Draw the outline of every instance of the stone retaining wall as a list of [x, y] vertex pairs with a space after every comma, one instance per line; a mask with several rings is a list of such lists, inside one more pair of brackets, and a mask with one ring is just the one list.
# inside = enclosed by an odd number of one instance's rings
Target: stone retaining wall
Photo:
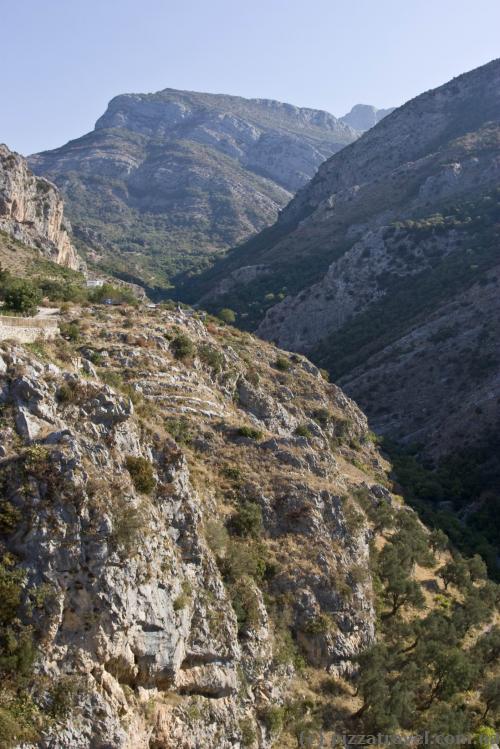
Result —
[[12, 339], [24, 343], [31, 343], [40, 338], [47, 339], [53, 339], [59, 332], [58, 319], [51, 319], [28, 317], [12, 317], [0, 315], [0, 340]]

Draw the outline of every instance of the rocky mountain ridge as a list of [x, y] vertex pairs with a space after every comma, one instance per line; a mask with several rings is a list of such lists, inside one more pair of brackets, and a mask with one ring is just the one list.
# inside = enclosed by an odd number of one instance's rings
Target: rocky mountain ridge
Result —
[[4, 144], [0, 144], [0, 230], [26, 245], [37, 248], [42, 255], [60, 265], [76, 270], [80, 268], [81, 262], [68, 236], [70, 227], [65, 218], [63, 201], [55, 186], [47, 180], [33, 175], [29, 169], [26, 160], [18, 154], [11, 151]]
[[166, 89], [154, 94], [128, 94], [115, 97], [97, 123], [94, 131], [55, 150], [30, 156], [31, 168], [55, 181], [65, 196], [76, 236], [91, 252], [89, 257], [105, 266], [154, 286], [168, 284], [174, 277], [209, 266], [216, 255], [270, 224], [299, 187], [309, 180], [323, 160], [358, 136], [354, 130], [328, 113], [273, 101]]
[[[404, 105], [323, 165], [309, 185], [302, 189], [281, 215], [276, 225], [229, 255], [198, 289], [206, 303], [232, 307], [243, 314], [242, 324], [257, 327], [259, 334], [290, 350], [304, 351], [333, 372], [368, 412], [375, 429], [404, 440], [423, 442], [435, 456], [466, 442], [459, 421], [471, 424], [466, 437], [482, 438], [497, 418], [495, 402], [498, 339], [490, 326], [496, 312], [476, 307], [477, 318], [467, 334], [463, 331], [459, 311], [484, 289], [496, 283], [498, 207], [497, 189], [500, 176], [500, 63], [496, 60]], [[450, 347], [456, 344], [457, 360], [451, 382], [464, 379], [458, 372], [469, 352], [485, 348], [481, 332], [489, 329], [493, 339], [485, 350], [484, 389], [477, 390], [475, 379], [465, 380], [460, 389], [448, 390], [444, 399], [437, 381], [427, 386], [425, 400], [405, 401], [405, 385], [410, 377], [424, 383], [425, 371], [401, 355], [398, 366], [392, 369], [391, 351], [405, 351], [419, 328], [434, 336], [440, 329], [448, 329]], [[443, 347], [435, 366], [442, 371], [448, 370], [447, 348]], [[461, 415], [454, 420], [448, 403], [453, 402]], [[471, 418], [471, 409], [482, 409], [480, 418]], [[390, 402], [400, 402], [397, 415]]]

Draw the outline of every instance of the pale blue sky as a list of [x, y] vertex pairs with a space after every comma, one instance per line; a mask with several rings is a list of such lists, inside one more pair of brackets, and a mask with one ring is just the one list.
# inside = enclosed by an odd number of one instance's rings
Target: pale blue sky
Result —
[[169, 87], [275, 99], [326, 110], [342, 116], [355, 102], [372, 103], [379, 107], [394, 106], [467, 70], [500, 56], [500, 0], [253, 0], [245, 2], [238, 0], [0, 0], [2, 74], [1, 78], [0, 141], [24, 154], [58, 146], [89, 131], [111, 97], [120, 93], [153, 91]]

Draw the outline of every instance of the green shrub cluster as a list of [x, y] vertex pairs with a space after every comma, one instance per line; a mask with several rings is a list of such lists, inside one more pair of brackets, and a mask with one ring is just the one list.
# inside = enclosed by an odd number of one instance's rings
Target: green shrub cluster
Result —
[[150, 461], [140, 456], [127, 456], [126, 461], [126, 467], [132, 479], [135, 489], [140, 492], [146, 494], [150, 494], [154, 489], [156, 485], [156, 481], [154, 474], [153, 467]]

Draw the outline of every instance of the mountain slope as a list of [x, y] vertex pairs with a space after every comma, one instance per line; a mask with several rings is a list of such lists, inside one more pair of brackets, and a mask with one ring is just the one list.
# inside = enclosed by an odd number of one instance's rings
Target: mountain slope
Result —
[[[301, 190], [281, 215], [276, 225], [236, 250], [207, 276], [197, 290], [209, 304], [234, 307], [250, 327], [257, 326], [260, 334], [289, 349], [309, 352], [317, 361], [329, 367], [368, 411], [376, 428], [409, 441], [426, 436], [432, 420], [439, 432], [450, 416], [436, 386], [423, 403], [403, 403], [398, 417], [387, 401], [404, 395], [401, 378], [382, 367], [377, 377], [366, 359], [377, 354], [391, 360], [385, 347], [406, 348], [398, 344], [417, 326], [434, 325], [430, 331], [455, 325], [457, 333], [461, 330], [459, 314], [450, 320], [449, 305], [460, 306], [468, 295], [474, 297], [474, 285], [495, 284], [500, 212], [497, 188], [500, 182], [500, 61], [494, 61], [406, 104], [322, 166], [310, 184]], [[481, 350], [480, 329], [494, 322], [495, 301], [492, 308], [477, 310], [476, 334], [470, 331], [467, 346]], [[457, 397], [457, 402], [483, 407], [494, 420], [493, 400], [485, 404], [469, 380], [470, 398]], [[494, 350], [490, 351], [492, 365], [484, 368], [485, 390], [497, 388]], [[379, 382], [380, 408], [387, 412], [376, 414], [375, 397], [366, 398], [366, 391], [373, 388], [375, 376]], [[425, 441], [438, 453], [453, 442], [451, 433], [438, 449], [434, 439]], [[279, 293], [289, 295], [279, 304], [274, 303]]]
[[[0, 719], [2, 747], [141, 749], [180, 746], [190, 749], [294, 747], [303, 735], [335, 743], [333, 734], [350, 730], [371, 734], [392, 727], [421, 732], [437, 710], [468, 732], [476, 729], [487, 706], [481, 692], [498, 670], [489, 653], [499, 640], [494, 626], [496, 587], [485, 580], [481, 562], [461, 560], [460, 581], [443, 538], [429, 534], [391, 488], [386, 461], [380, 456], [362, 412], [303, 357], [278, 351], [275, 347], [192, 310], [67, 305], [61, 327], [64, 338], [23, 346], [12, 341], [0, 344], [1, 451], [0, 544]], [[444, 631], [447, 645], [445, 663], [460, 661], [440, 690], [430, 677], [443, 664]], [[401, 710], [399, 682], [407, 685], [408, 701]], [[374, 663], [379, 647], [386, 656]], [[374, 679], [382, 689], [367, 689]]]
[[310, 179], [321, 162], [358, 136], [352, 129], [326, 112], [299, 108], [269, 100], [248, 100], [237, 97], [165, 89], [155, 94], [131, 94], [114, 97], [104, 115], [97, 122], [94, 131], [55, 150], [30, 156], [30, 166], [38, 173], [49, 177], [64, 191], [75, 234], [91, 250], [90, 257], [102, 265], [153, 286], [166, 285], [176, 276], [209, 267], [215, 256], [273, 222], [293, 193]]

